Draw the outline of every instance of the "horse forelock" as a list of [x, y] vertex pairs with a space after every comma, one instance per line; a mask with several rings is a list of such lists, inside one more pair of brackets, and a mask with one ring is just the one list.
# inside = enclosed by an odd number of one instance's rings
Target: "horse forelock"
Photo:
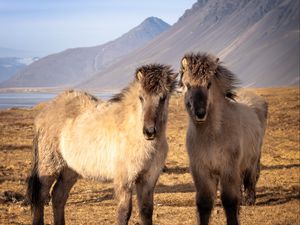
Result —
[[170, 66], [166, 65], [158, 64], [150, 64], [139, 67], [136, 71], [136, 75], [139, 71], [143, 73], [143, 77], [140, 81], [136, 80], [129, 85], [128, 87], [124, 88], [121, 92], [114, 95], [109, 101], [110, 102], [120, 102], [124, 99], [126, 95], [130, 90], [131, 88], [135, 88], [135, 84], [136, 82], [140, 82], [142, 88], [147, 94], [154, 95], [159, 95], [163, 93], [171, 93], [175, 90], [176, 84], [176, 75]]
[[175, 89], [176, 81], [176, 76], [172, 69], [171, 70], [170, 66], [159, 64], [148, 64], [150, 65], [145, 65], [138, 68], [136, 73], [140, 72], [143, 74], [142, 78], [137, 82], [140, 82], [142, 88], [147, 94], [154, 95], [158, 95], [166, 93], [170, 93]]
[[[196, 53], [189, 53], [191, 54], [187, 54], [183, 57], [188, 61], [187, 67], [189, 68], [185, 68], [189, 71], [190, 77], [190, 79], [195, 81], [196, 82], [201, 82], [210, 78], [214, 73], [218, 65], [218, 64], [214, 58], [214, 57], [206, 53], [200, 53], [194, 54]], [[181, 68], [182, 72], [185, 69]]]
[[[190, 76], [189, 80], [195, 84], [201, 85], [206, 83], [209, 79], [213, 79], [217, 81], [220, 87], [220, 91], [222, 91], [225, 97], [234, 100], [235, 98], [235, 92], [236, 86], [239, 82], [235, 75], [229, 70], [220, 64], [215, 56], [205, 53], [191, 53], [185, 55], [184, 58], [186, 58], [188, 62], [188, 68]], [[183, 73], [184, 68], [181, 68], [181, 73]]]

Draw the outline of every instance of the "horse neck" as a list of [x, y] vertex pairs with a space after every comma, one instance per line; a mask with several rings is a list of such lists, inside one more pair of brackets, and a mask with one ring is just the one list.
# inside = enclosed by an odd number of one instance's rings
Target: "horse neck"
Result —
[[212, 129], [214, 133], [218, 133], [221, 131], [222, 127], [222, 123], [224, 110], [226, 106], [226, 102], [225, 98], [221, 93], [217, 92], [218, 93], [214, 93], [212, 97], [212, 101], [209, 106], [208, 112], [208, 116], [206, 122], [207, 125]]
[[140, 104], [138, 96], [138, 91], [137, 87], [135, 83], [132, 83], [129, 87], [123, 98], [120, 102], [114, 103], [115, 105], [114, 111], [118, 114], [117, 117], [121, 124], [122, 123], [130, 123], [134, 122], [131, 120], [134, 120], [135, 125], [134, 127], [138, 128], [141, 122], [141, 119], [140, 119], [142, 115], [141, 108], [139, 105]]
[[[134, 82], [129, 86], [127, 91], [125, 94], [123, 99], [119, 102], [114, 103], [113, 107], [114, 107], [113, 111], [118, 115], [117, 118], [117, 123], [122, 125], [125, 127], [132, 127], [131, 129], [137, 130], [136, 131], [135, 135], [138, 133], [142, 134], [143, 124], [143, 114], [141, 104], [139, 98], [139, 94], [138, 87], [137, 83]], [[159, 118], [160, 120], [159, 127], [160, 125], [160, 136], [164, 138], [166, 131], [166, 127], [168, 115], [168, 111], [166, 110], [161, 118]], [[133, 130], [132, 133], [134, 133]]]

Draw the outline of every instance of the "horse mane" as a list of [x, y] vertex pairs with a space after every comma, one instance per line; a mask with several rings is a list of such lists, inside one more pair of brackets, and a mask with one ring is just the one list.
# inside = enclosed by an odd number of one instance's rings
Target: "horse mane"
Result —
[[121, 92], [118, 93], [111, 97], [108, 101], [108, 102], [113, 103], [121, 102], [124, 98], [126, 94], [126, 92], [127, 94], [129, 90], [132, 85], [132, 82], [130, 85], [122, 89]]
[[222, 92], [226, 98], [230, 99], [235, 101], [237, 85], [240, 83], [235, 74], [233, 73], [225, 67], [219, 64], [218, 64], [217, 68], [215, 72], [215, 76], [218, 83], [220, 87]]
[[[125, 88], [121, 90], [121, 92], [116, 94], [110, 99], [108, 101], [113, 103], [116, 102], [121, 102], [129, 91], [132, 86], [137, 82], [140, 82], [142, 87], [148, 94], [153, 95], [167, 92], [171, 93], [175, 90], [176, 84], [176, 75], [173, 71], [170, 66], [161, 64], [147, 64], [149, 65], [144, 65], [137, 68], [135, 74], [136, 74], [136, 78], [132, 83], [131, 81], [130, 85]], [[137, 75], [140, 71], [143, 75], [143, 76], [140, 81], [139, 79], [138, 81]]]

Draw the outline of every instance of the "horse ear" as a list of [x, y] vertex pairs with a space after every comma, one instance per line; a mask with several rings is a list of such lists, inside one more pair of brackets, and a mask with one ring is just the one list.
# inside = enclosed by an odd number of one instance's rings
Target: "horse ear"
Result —
[[136, 79], [140, 81], [141, 81], [143, 77], [143, 73], [140, 71], [139, 70], [136, 74]]
[[181, 64], [184, 70], [185, 69], [186, 69], [188, 65], [188, 59], [187, 61], [186, 57], [184, 57], [181, 62]]

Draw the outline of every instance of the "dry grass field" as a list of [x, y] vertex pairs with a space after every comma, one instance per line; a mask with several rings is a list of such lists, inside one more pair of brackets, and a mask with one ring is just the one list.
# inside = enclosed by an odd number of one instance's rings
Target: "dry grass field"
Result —
[[[269, 103], [269, 111], [268, 126], [262, 153], [262, 169], [257, 191], [257, 202], [255, 206], [242, 206], [240, 216], [242, 224], [254, 225], [258, 224], [267, 225], [293, 225], [300, 224], [300, 180], [299, 121], [300, 101], [298, 88], [272, 88], [268, 89], [255, 89], [254, 91], [264, 96]], [[30, 207], [24, 203], [25, 183], [31, 164], [31, 144], [33, 133], [33, 119], [38, 109], [38, 107], [29, 110], [21, 109], [0, 110], [0, 224], [30, 224], [31, 218]], [[182, 97], [172, 97], [168, 126], [168, 137], [170, 149], [166, 164], [168, 169], [161, 175], [156, 188], [155, 198], [154, 223], [165, 225], [185, 225], [196, 224], [194, 197], [195, 193], [188, 167], [188, 160], [184, 142], [187, 123], [187, 116], [183, 106]], [[111, 183], [100, 184], [94, 181], [80, 180], [72, 190], [66, 208], [66, 224], [114, 224], [116, 202], [113, 198], [113, 192]], [[211, 224], [218, 225], [226, 224], [224, 214], [218, 197], [212, 216]], [[134, 196], [134, 206], [130, 224], [139, 223], [135, 197]], [[46, 208], [45, 217], [46, 224], [52, 224], [51, 202]]]

